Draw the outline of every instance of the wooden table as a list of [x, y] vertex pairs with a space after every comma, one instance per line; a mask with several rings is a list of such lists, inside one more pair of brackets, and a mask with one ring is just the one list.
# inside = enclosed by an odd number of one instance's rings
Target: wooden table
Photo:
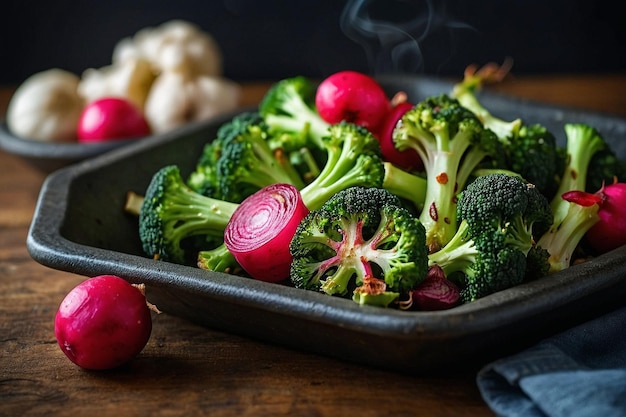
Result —
[[[311, 416], [331, 416], [352, 415], [362, 417], [383, 415], [404, 416], [494, 416], [482, 400], [475, 384], [475, 373], [482, 364], [475, 364], [464, 370], [447, 370], [436, 375], [404, 376], [290, 350], [207, 329], [165, 314], [155, 315], [152, 337], [142, 354], [125, 368], [104, 372], [88, 372], [80, 369], [67, 360], [57, 345], [53, 332], [54, 315], [62, 297], [83, 279], [79, 276], [46, 268], [31, 259], [25, 247], [25, 240], [44, 174], [17, 158], [0, 151], [0, 415], [135, 416], [266, 416], [270, 415]], [[489, 88], [523, 97], [626, 116], [626, 74], [621, 75], [520, 77]], [[244, 104], [256, 103], [266, 90], [267, 83], [244, 85]], [[0, 89], [0, 115], [4, 115], [12, 88]]]

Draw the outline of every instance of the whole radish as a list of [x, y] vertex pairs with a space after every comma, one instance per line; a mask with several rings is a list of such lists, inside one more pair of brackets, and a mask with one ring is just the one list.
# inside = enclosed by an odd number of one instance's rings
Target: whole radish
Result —
[[148, 342], [152, 328], [151, 314], [143, 292], [120, 277], [109, 275], [102, 275], [85, 280], [69, 292], [59, 306], [55, 319], [55, 336], [62, 351], [71, 361], [83, 368], [91, 370], [101, 370], [114, 368], [126, 363], [138, 355]]
[[77, 128], [77, 137], [79, 142], [97, 142], [113, 140], [137, 138], [149, 135], [151, 133], [151, 129], [142, 111], [127, 99], [116, 97], [106, 97], [94, 101], [87, 104], [83, 110], [80, 116]]
[[268, 282], [279, 282], [288, 278], [292, 259], [289, 249], [290, 242], [299, 224], [309, 211], [305, 205], [297, 188], [289, 184], [282, 184], [278, 183], [266, 187], [251, 195], [242, 202], [232, 215], [226, 227], [224, 234], [224, 244], [245, 271], [256, 279]]
[[601, 198], [600, 208], [598, 212], [599, 220], [586, 234], [586, 239], [594, 250], [599, 253], [605, 253], [620, 246], [626, 244], [626, 183], [613, 183], [604, 187], [595, 194]]
[[327, 122], [333, 124], [344, 120], [364, 127], [373, 132], [379, 129], [391, 108], [390, 101], [385, 92], [377, 81], [368, 75], [354, 71], [347, 70], [332, 74], [321, 82], [316, 92], [315, 105], [321, 117]]

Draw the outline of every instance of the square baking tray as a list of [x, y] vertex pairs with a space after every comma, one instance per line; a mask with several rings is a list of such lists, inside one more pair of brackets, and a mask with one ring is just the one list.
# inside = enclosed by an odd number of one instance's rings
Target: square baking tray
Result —
[[[173, 132], [149, 138], [55, 172], [43, 184], [27, 239], [28, 252], [38, 262], [49, 267], [86, 276], [114, 273], [132, 282], [146, 283], [148, 300], [163, 311], [212, 328], [275, 344], [361, 364], [406, 373], [420, 372], [463, 364], [472, 364], [525, 347], [548, 335], [622, 304], [626, 293], [626, 246], [556, 274], [496, 293], [469, 304], [438, 312], [403, 311], [358, 305], [352, 301], [303, 290], [146, 258], [141, 249], [136, 218], [123, 211], [127, 191], [143, 194], [153, 174], [166, 164], [178, 164], [184, 177], [193, 169], [205, 143], [213, 139], [219, 126], [231, 118], [232, 114], [208, 122], [190, 125]], [[479, 97], [485, 106], [504, 119], [522, 118], [529, 123], [543, 123], [564, 143], [563, 123], [582, 122], [595, 126], [621, 157], [626, 156], [626, 120], [614, 116], [548, 105], [486, 92]], [[380, 82], [390, 94], [405, 90], [413, 103], [427, 96], [451, 91], [452, 83], [435, 77], [380, 77]]]

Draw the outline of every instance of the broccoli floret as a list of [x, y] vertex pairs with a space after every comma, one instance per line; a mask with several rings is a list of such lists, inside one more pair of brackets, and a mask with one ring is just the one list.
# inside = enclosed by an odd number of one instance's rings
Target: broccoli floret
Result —
[[427, 242], [431, 252], [437, 251], [449, 241], [457, 230], [456, 207], [457, 192], [463, 189], [472, 171], [483, 161], [489, 157], [496, 157], [501, 154], [501, 144], [492, 130], [484, 129], [479, 119], [456, 100], [443, 94], [425, 99], [404, 115], [392, 135], [396, 147], [401, 151], [410, 148], [415, 149], [424, 163], [426, 178], [426, 195], [420, 219], [427, 232]]
[[322, 137], [322, 142], [327, 155], [326, 162], [318, 176], [301, 190], [301, 195], [306, 206], [311, 210], [315, 210], [319, 208], [332, 196], [342, 190], [353, 186], [374, 187], [381, 188], [385, 177], [385, 170], [379, 143], [373, 135], [365, 128], [346, 121], [330, 125], [326, 135]]
[[384, 161], [383, 165], [385, 170], [385, 174], [382, 186], [385, 189], [411, 203], [414, 208], [419, 212], [423, 209], [424, 202], [426, 195], [427, 180], [422, 176], [417, 175], [400, 168], [392, 163]]
[[231, 140], [247, 130], [249, 125], [257, 125], [263, 122], [263, 120], [258, 112], [245, 112], [235, 116], [228, 122], [220, 126], [214, 139], [205, 145], [196, 165], [195, 170], [188, 176], [187, 183], [191, 188], [200, 193], [207, 196], [217, 198], [221, 198], [219, 180], [219, 175], [217, 171], [217, 165], [222, 153], [222, 143], [226, 140]]
[[329, 124], [321, 118], [314, 105], [316, 87], [309, 79], [303, 76], [297, 76], [290, 78], [283, 79], [272, 85], [259, 104], [259, 112], [265, 120], [275, 141], [277, 141], [274, 146], [282, 148], [289, 152], [305, 147], [323, 148], [322, 137], [326, 135]]
[[304, 186], [304, 182], [289, 160], [280, 149], [272, 151], [267, 144], [267, 132], [263, 123], [246, 125], [239, 132], [223, 139], [221, 149], [221, 154], [217, 162], [216, 168], [220, 193], [220, 198], [228, 201], [239, 202], [264, 187], [276, 183], [285, 183], [293, 185], [300, 190]]
[[546, 251], [549, 256], [547, 260], [549, 267], [549, 273], [557, 272], [565, 269], [569, 267], [576, 249], [578, 245], [588, 230], [599, 221], [598, 213], [602, 199], [598, 196], [584, 192], [571, 192], [565, 194], [564, 200], [568, 205], [568, 210], [564, 218], [558, 225], [558, 227], [552, 227], [537, 240], [537, 246]]
[[504, 142], [505, 168], [509, 169], [520, 174], [524, 179], [533, 184], [546, 196], [553, 196], [559, 184], [566, 161], [565, 155], [558, 146], [555, 136], [543, 126], [539, 124], [531, 124], [521, 126], [518, 135]]
[[215, 167], [221, 151], [221, 143], [217, 140], [213, 140], [205, 145], [202, 152], [195, 169], [189, 176], [187, 180], [187, 185], [195, 191], [206, 196], [213, 197], [217, 197], [219, 193], [218, 176]]
[[244, 273], [244, 271], [223, 242], [213, 249], [199, 251], [197, 259], [197, 266], [201, 269], [209, 270], [219, 272], [223, 272], [231, 274], [240, 275]]
[[561, 176], [561, 180], [558, 188], [550, 203], [551, 208], [554, 214], [554, 221], [553, 228], [558, 229], [560, 224], [565, 218], [570, 207], [570, 203], [562, 198], [563, 194], [570, 191], [585, 191], [587, 188], [587, 178], [591, 162], [594, 156], [606, 150], [608, 146], [602, 137], [596, 129], [589, 125], [581, 123], [568, 123], [564, 125], [566, 137], [566, 151], [567, 157], [565, 167]]
[[620, 159], [610, 147], [606, 146], [605, 148], [595, 153], [591, 159], [587, 174], [586, 185], [585, 191], [592, 193], [599, 191], [605, 184], [608, 184], [626, 179], [626, 161]]
[[465, 107], [474, 113], [478, 117], [485, 127], [493, 131], [499, 138], [504, 139], [510, 138], [518, 135], [523, 123], [520, 118], [510, 121], [506, 121], [494, 116], [478, 99], [477, 94], [485, 82], [489, 80], [492, 72], [484, 73], [480, 71], [475, 72], [468, 68], [464, 75], [464, 79], [460, 82], [454, 85], [451, 96], [459, 101], [461, 105]]
[[554, 214], [554, 224], [537, 240], [537, 245], [549, 253], [550, 273], [558, 272], [570, 266], [575, 250], [587, 231], [598, 221], [599, 205], [595, 198], [579, 197], [586, 191], [588, 174], [594, 157], [598, 155], [602, 158], [607, 154], [608, 145], [597, 130], [592, 126], [581, 123], [569, 123], [564, 126], [566, 138], [567, 161], [558, 190], [550, 202], [551, 209]]
[[493, 174], [477, 178], [460, 193], [457, 207], [459, 223], [459, 228], [447, 245], [437, 252], [429, 254], [429, 265], [439, 265], [449, 277], [460, 274], [465, 278], [461, 284], [461, 299], [466, 303], [492, 293], [521, 283], [525, 280], [527, 265], [527, 256], [534, 246], [533, 229], [538, 225], [551, 224], [552, 216], [547, 199], [531, 184], [518, 177], [504, 174]]
[[481, 87], [484, 81], [483, 77], [489, 77], [491, 72], [482, 75], [480, 71], [476, 73], [470, 71], [465, 74], [464, 80], [454, 86], [452, 94], [462, 105], [474, 113], [482, 123], [484, 127], [493, 131], [501, 142], [503, 146], [502, 158], [494, 159], [489, 168], [506, 169], [517, 173], [529, 182], [535, 185], [544, 195], [552, 196], [558, 185], [565, 161], [554, 136], [545, 126], [538, 124], [527, 124], [520, 118], [510, 121], [506, 121], [495, 116], [480, 102], [476, 94]]
[[274, 183], [288, 183], [300, 188], [304, 187], [304, 182], [289, 160], [285, 156], [281, 149], [271, 150], [268, 144], [268, 137], [267, 126], [261, 116], [254, 112], [248, 112], [237, 116], [221, 126], [214, 141], [206, 146], [194, 172], [190, 176], [187, 182], [194, 190], [211, 197], [239, 203], [248, 196], [262, 188]]
[[426, 274], [428, 261], [425, 240], [425, 231], [418, 218], [405, 209], [398, 197], [381, 188], [350, 187], [339, 192], [325, 203], [320, 209], [311, 211], [298, 226], [290, 245], [293, 258], [290, 277], [295, 287], [319, 291], [330, 295], [349, 296], [352, 289], [352, 299], [361, 304], [387, 305], [412, 289], [422, 281]]
[[[223, 239], [223, 234], [228, 221], [239, 204], [208, 197], [198, 193], [189, 187], [182, 178], [178, 166], [174, 165], [169, 165], [160, 169], [154, 174], [146, 191], [139, 215], [139, 234], [143, 249], [146, 254], [157, 259], [183, 264], [188, 264], [192, 259], [195, 264], [198, 250], [193, 243], [204, 237], [214, 237], [218, 239]], [[192, 248], [187, 248], [185, 244], [190, 244]]]

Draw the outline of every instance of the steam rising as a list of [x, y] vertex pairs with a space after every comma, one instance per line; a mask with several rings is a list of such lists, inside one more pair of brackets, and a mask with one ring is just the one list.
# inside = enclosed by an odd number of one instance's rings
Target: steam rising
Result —
[[373, 74], [394, 73], [417, 73], [424, 72], [424, 62], [423, 45], [427, 42], [435, 42], [443, 48], [448, 48], [448, 56], [453, 53], [453, 33], [460, 29], [470, 29], [468, 25], [453, 19], [446, 13], [445, 2], [433, 0], [349, 0], [341, 15], [340, 24], [342, 31], [351, 39], [359, 44], [364, 48], [370, 69]]

